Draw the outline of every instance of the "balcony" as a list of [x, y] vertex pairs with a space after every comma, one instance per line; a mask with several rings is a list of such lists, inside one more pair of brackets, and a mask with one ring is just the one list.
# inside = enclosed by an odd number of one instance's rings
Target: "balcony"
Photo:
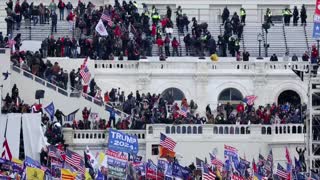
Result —
[[[140, 145], [145, 145], [147, 140], [153, 141], [160, 139], [160, 133], [164, 133], [174, 138], [178, 142], [186, 137], [189, 139], [197, 140], [210, 139], [214, 138], [214, 141], [218, 141], [223, 140], [227, 142], [236, 140], [243, 141], [261, 141], [261, 143], [268, 143], [277, 144], [285, 142], [291, 143], [299, 142], [304, 140], [305, 129], [303, 124], [287, 124], [265, 125], [212, 125], [214, 124], [198, 125], [189, 124], [183, 125], [155, 124], [147, 125], [146, 130], [121, 130], [122, 132], [137, 136]], [[108, 140], [108, 130], [74, 130], [70, 128], [64, 128], [64, 136], [67, 144], [74, 145], [92, 144], [104, 146]]]

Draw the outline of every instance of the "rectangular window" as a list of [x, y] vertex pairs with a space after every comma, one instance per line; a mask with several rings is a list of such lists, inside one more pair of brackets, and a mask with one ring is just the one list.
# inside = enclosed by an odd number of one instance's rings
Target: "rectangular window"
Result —
[[159, 144], [153, 144], [152, 147], [152, 155], [159, 155]]

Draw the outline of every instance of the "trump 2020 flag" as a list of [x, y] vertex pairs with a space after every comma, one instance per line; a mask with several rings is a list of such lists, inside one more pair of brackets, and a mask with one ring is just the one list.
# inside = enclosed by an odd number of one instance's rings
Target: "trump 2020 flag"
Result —
[[108, 36], [108, 33], [101, 19], [100, 19], [97, 25], [96, 24], [96, 28], [95, 28], [98, 33], [102, 36]]
[[51, 119], [51, 121], [53, 121], [55, 110], [55, 108], [53, 102], [51, 102], [46, 108], [45, 106], [45, 110], [49, 115]]

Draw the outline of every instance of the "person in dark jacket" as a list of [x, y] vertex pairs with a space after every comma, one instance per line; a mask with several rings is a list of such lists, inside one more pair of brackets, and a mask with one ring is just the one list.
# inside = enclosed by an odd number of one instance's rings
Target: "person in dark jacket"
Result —
[[208, 47], [210, 56], [211, 55], [216, 53], [216, 42], [212, 36], [208, 41]]
[[293, 25], [296, 26], [297, 26], [299, 17], [299, 13], [297, 7], [298, 6], [294, 6], [293, 15]]
[[51, 33], [56, 32], [57, 32], [57, 15], [55, 11], [53, 11], [51, 15], [52, 24], [51, 25]]
[[305, 26], [306, 24], [307, 14], [306, 9], [304, 3], [301, 8], [300, 14], [301, 22], [301, 26]]
[[67, 14], [67, 15], [70, 14], [71, 10], [72, 12], [73, 6], [70, 1], [69, 1], [66, 6]]
[[56, 117], [58, 122], [61, 124], [62, 124], [62, 120], [63, 116], [65, 116], [58, 108], [55, 113], [55, 117]]
[[249, 61], [250, 54], [248, 54], [250, 53], [246, 51], [246, 50], [244, 50], [243, 55], [243, 61]]
[[167, 7], [167, 13], [166, 14], [167, 18], [171, 20], [172, 12], [171, 8], [168, 6]]
[[270, 61], [278, 61], [278, 56], [277, 58], [276, 54], [274, 54], [270, 57]]
[[69, 75], [70, 79], [70, 83], [71, 87], [75, 87], [75, 80], [76, 78], [75, 69], [72, 69], [72, 70]]
[[59, 0], [58, 7], [59, 8], [60, 20], [64, 20], [64, 15], [65, 3], [61, 0]]
[[229, 17], [230, 15], [230, 13], [227, 7], [228, 6], [226, 6], [223, 11], [222, 16], [222, 23], [224, 24]]
[[11, 10], [13, 10], [13, 1], [12, 0], [8, 0], [10, 1], [6, 2], [7, 8]]
[[190, 54], [192, 42], [192, 40], [189, 33], [184, 37], [184, 39], [183, 40], [185, 44], [186, 52], [186, 56], [189, 56]]

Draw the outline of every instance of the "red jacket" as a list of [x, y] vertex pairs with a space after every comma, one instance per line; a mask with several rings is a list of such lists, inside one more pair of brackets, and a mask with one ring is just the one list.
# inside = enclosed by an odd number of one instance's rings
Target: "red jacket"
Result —
[[173, 40], [172, 43], [172, 47], [174, 48], [178, 48], [179, 44], [180, 43], [176, 40]]
[[118, 25], [115, 27], [114, 34], [116, 37], [121, 37], [121, 31], [119, 26]]
[[156, 25], [152, 25], [152, 28], [151, 35], [154, 36], [156, 35]]
[[164, 41], [160, 38], [158, 38], [156, 42], [156, 44], [160, 47], [162, 47], [164, 45]]
[[318, 52], [317, 48], [313, 47], [312, 50], [312, 52], [311, 57], [314, 58], [318, 57]]
[[236, 108], [237, 112], [244, 112], [244, 105], [242, 104], [238, 104]]

